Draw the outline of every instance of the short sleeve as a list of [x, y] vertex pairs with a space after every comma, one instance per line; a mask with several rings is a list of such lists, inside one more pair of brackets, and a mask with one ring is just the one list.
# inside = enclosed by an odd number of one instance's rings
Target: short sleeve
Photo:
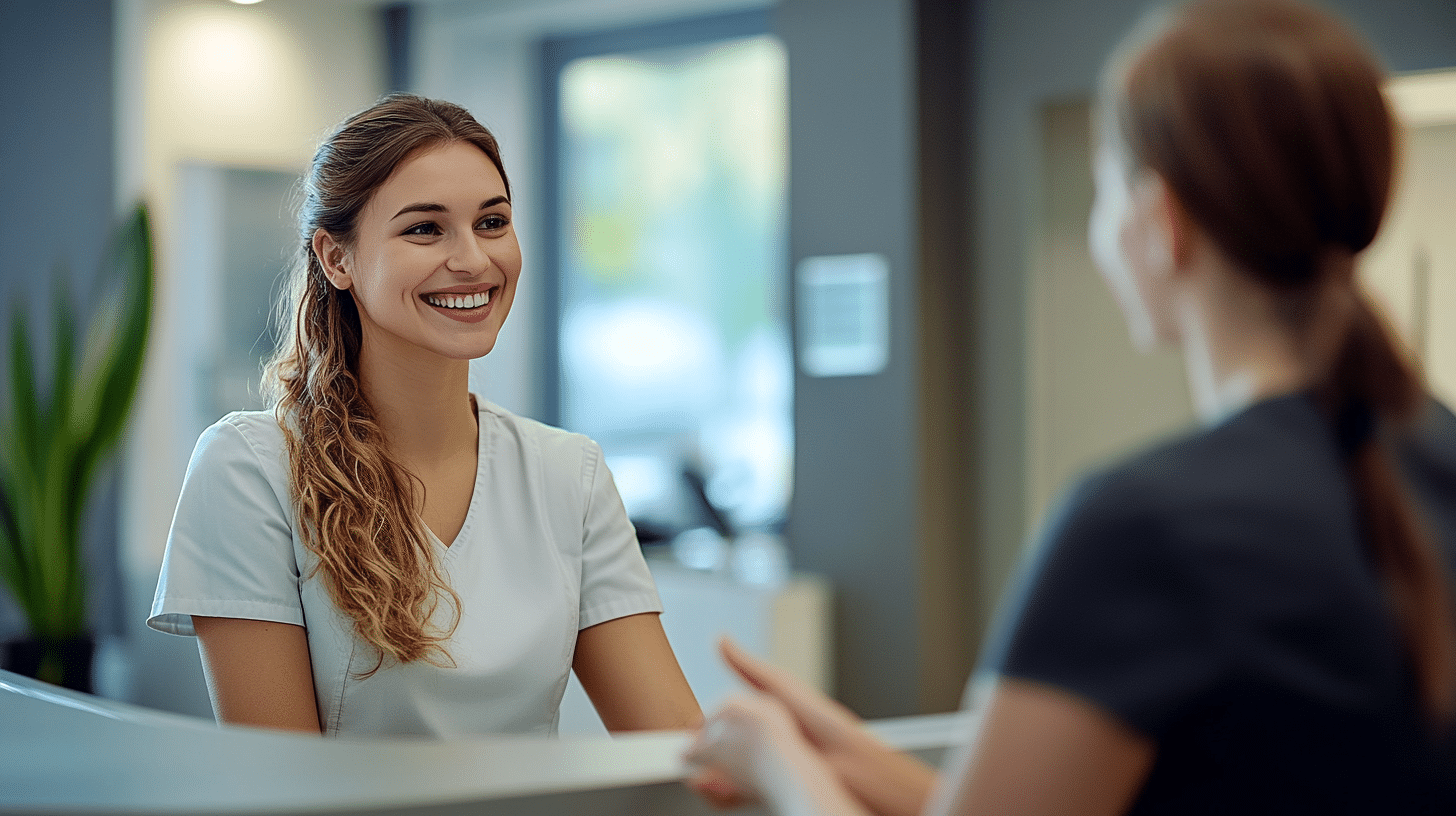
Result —
[[301, 625], [305, 623], [299, 591], [300, 576], [288, 514], [268, 476], [267, 464], [241, 428], [226, 418], [205, 431], [197, 443], [185, 477], [169, 537], [148, 625], [165, 633], [193, 636], [192, 615], [264, 620]]
[[661, 606], [651, 574], [642, 555], [638, 540], [601, 451], [595, 443], [588, 443], [583, 469], [583, 481], [587, 489], [583, 531], [579, 628], [583, 629], [612, 619], [640, 613], [662, 612]]
[[1184, 705], [1216, 682], [1223, 658], [1213, 641], [1196, 577], [1181, 562], [1167, 518], [1155, 511], [1156, 502], [1134, 486], [1112, 484], [1104, 478], [1089, 483], [1070, 496], [1045, 530], [1038, 557], [1030, 561], [994, 635], [982, 667], [1005, 676], [1045, 683], [1084, 697], [1147, 735], [1158, 738]]

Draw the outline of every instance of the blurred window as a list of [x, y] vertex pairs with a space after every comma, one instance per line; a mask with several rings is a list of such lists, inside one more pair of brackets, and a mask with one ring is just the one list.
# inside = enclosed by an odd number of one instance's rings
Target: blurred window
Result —
[[713, 521], [714, 511], [734, 529], [775, 529], [786, 514], [792, 477], [792, 369], [785, 281], [786, 125], [786, 61], [780, 41], [765, 32], [766, 16], [736, 16], [740, 31], [722, 36], [723, 26], [706, 26], [696, 39], [691, 28], [667, 27], [658, 45], [641, 33], [625, 38], [633, 47], [611, 50], [611, 39], [589, 41], [573, 56], [568, 42], [554, 73], [554, 215], [556, 303], [559, 423], [601, 442], [631, 516], [645, 539]]
[[259, 381], [263, 362], [273, 354], [277, 335], [272, 308], [298, 240], [290, 199], [299, 179], [296, 173], [201, 163], [185, 163], [179, 170], [179, 268], [188, 271], [177, 283], [177, 353], [184, 364], [178, 385], [179, 407], [190, 411], [177, 430], [189, 451], [201, 430], [228, 412], [264, 408]]

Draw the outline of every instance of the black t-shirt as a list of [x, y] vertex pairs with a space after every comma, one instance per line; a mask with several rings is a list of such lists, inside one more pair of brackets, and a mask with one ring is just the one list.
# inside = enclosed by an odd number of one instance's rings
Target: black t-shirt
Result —
[[[1307, 395], [1291, 395], [1263, 401], [1214, 427], [1169, 443], [1087, 479], [1062, 502], [988, 649], [982, 669], [1055, 686], [1087, 698], [1158, 742], [1156, 762], [1132, 814], [1266, 813], [1456, 813], [1456, 756], [1449, 737], [1435, 738], [1418, 705], [1413, 676], [1393, 618], [1360, 539], [1349, 482], [1328, 424]], [[1415, 432], [1401, 439], [1399, 462], [1449, 563], [1456, 563], [1456, 417], [1435, 403]]]

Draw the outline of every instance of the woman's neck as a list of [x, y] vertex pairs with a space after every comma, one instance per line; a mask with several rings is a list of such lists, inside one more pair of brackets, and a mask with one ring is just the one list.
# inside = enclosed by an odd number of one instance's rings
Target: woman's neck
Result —
[[466, 445], [472, 451], [477, 429], [476, 413], [469, 392], [469, 362], [464, 360], [446, 360], [434, 355], [423, 355], [406, 359], [370, 353], [367, 343], [360, 355], [361, 386], [372, 407], [393, 455], [404, 463], [436, 463], [458, 453]]
[[1177, 317], [1188, 382], [1196, 411], [1205, 423], [1213, 424], [1260, 400], [1300, 390], [1310, 382], [1309, 366], [1290, 327], [1279, 316], [1271, 293], [1235, 270], [1223, 269], [1204, 274], [1179, 298]]

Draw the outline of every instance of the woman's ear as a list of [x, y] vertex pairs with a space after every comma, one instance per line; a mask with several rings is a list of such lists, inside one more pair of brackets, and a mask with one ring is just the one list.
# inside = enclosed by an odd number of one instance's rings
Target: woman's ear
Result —
[[1169, 222], [1168, 189], [1161, 177], [1151, 171], [1141, 170], [1134, 175], [1129, 185], [1129, 211], [1123, 227], [1123, 242], [1128, 260], [1148, 281], [1171, 277], [1173, 270], [1172, 235]]
[[1163, 178], [1154, 172], [1147, 171], [1140, 174], [1133, 185], [1132, 195], [1137, 225], [1142, 234], [1140, 244], [1145, 268], [1157, 275], [1175, 276], [1188, 267], [1197, 233], [1196, 228], [1180, 201]]
[[348, 268], [349, 255], [345, 247], [339, 243], [323, 228], [316, 230], [312, 238], [312, 248], [315, 255], [319, 260], [323, 273], [332, 285], [341, 290], [349, 290], [353, 284]]
[[1161, 218], [1168, 237], [1168, 249], [1173, 270], [1176, 272], [1189, 267], [1194, 253], [1194, 248], [1200, 236], [1199, 230], [1180, 200], [1173, 192], [1166, 182], [1160, 178], [1161, 194], [1161, 207], [1164, 212]]

